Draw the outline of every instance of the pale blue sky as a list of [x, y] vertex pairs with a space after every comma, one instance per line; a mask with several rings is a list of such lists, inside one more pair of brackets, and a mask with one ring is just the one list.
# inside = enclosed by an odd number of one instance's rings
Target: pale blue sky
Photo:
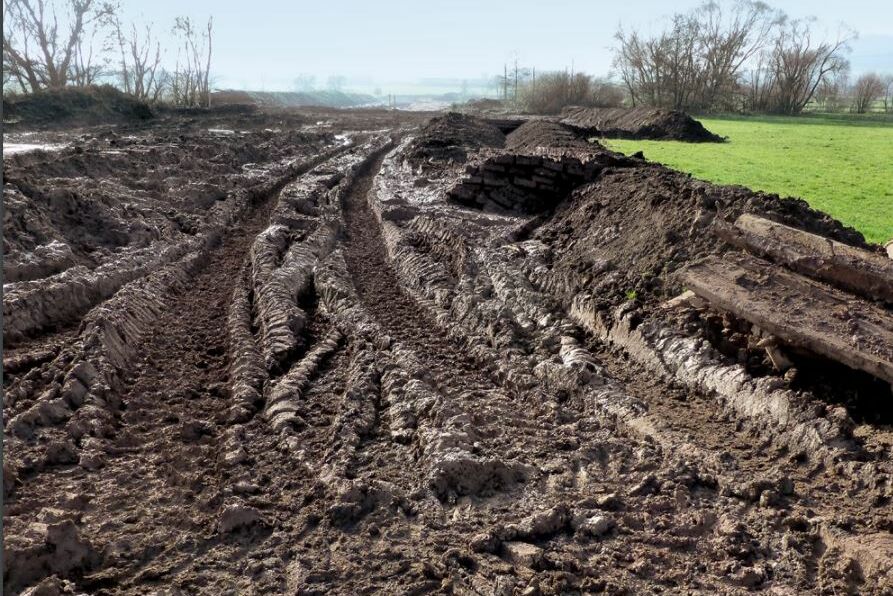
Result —
[[[573, 64], [576, 69], [602, 75], [610, 70], [612, 38], [618, 24], [646, 28], [659, 26], [662, 16], [699, 5], [701, 0], [683, 0], [671, 3], [654, 0], [625, 1], [543, 0], [421, 2], [405, 0], [361, 1], [357, 0], [301, 1], [271, 0], [122, 0], [126, 14], [135, 19], [149, 19], [166, 32], [176, 15], [189, 15], [201, 21], [213, 14], [215, 22], [213, 73], [221, 86], [288, 90], [295, 76], [304, 73], [316, 76], [321, 85], [333, 73], [368, 80], [370, 86], [387, 86], [399, 81], [414, 81], [426, 77], [469, 78], [496, 74], [516, 53], [521, 63], [541, 70], [560, 69]], [[775, 0], [768, 3], [793, 17], [814, 16], [833, 32], [842, 21], [861, 34], [850, 57], [856, 71], [871, 69], [893, 71], [893, 0], [814, 1], [800, 0]]]

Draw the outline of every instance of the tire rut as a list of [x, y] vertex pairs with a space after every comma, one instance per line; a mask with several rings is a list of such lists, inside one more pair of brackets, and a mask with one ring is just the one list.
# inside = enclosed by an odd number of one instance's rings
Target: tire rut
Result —
[[74, 467], [65, 475], [50, 469], [31, 478], [19, 488], [9, 515], [53, 506], [58, 494], [91, 495], [83, 510], [82, 536], [120, 554], [106, 557], [102, 567], [83, 578], [83, 584], [102, 593], [105, 586], [124, 586], [161, 581], [184, 565], [184, 557], [194, 559], [210, 546], [204, 538], [213, 535], [224, 475], [216, 464], [225, 411], [227, 367], [227, 310], [238, 270], [254, 236], [264, 227], [278, 192], [274, 192], [240, 225], [227, 234], [189, 288], [172, 297], [170, 307], [157, 319], [143, 344], [141, 356], [124, 380], [121, 409], [114, 436], [106, 445], [89, 438], [85, 447], [99, 454], [95, 471]]
[[428, 367], [439, 389], [448, 392], [459, 390], [483, 390], [496, 388], [496, 384], [481, 370], [481, 366], [451, 341], [445, 335], [415, 301], [402, 290], [395, 272], [388, 259], [381, 228], [366, 198], [371, 189], [372, 182], [384, 159], [382, 154], [356, 181], [345, 199], [344, 211], [347, 233], [345, 248], [345, 259], [361, 301], [371, 314], [391, 337], [410, 346]]

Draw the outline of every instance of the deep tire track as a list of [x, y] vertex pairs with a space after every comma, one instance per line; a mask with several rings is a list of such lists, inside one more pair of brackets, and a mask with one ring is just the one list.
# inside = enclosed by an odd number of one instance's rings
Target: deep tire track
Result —
[[381, 228], [367, 200], [374, 178], [386, 155], [381, 155], [357, 178], [345, 199], [344, 208], [347, 236], [345, 247], [345, 259], [361, 301], [389, 336], [413, 348], [427, 365], [439, 389], [447, 391], [461, 389], [492, 389], [496, 384], [483, 372], [479, 364], [448, 339], [422, 307], [403, 291], [387, 255]]
[[[18, 490], [6, 514], [12, 516], [58, 505], [58, 494], [86, 495], [88, 502], [82, 509], [81, 535], [100, 549], [121, 551], [117, 556], [105, 556], [103, 563], [78, 583], [101, 594], [145, 589], [147, 583], [171, 583], [173, 574], [201, 559], [215, 542], [214, 531], [225, 477], [217, 462], [227, 396], [227, 311], [237, 274], [253, 239], [266, 224], [279, 191], [275, 191], [256, 207], [249, 217], [226, 234], [190, 287], [171, 296], [169, 306], [146, 334], [139, 359], [124, 380], [121, 410], [114, 437], [106, 444], [90, 438], [86, 448], [98, 451], [101, 468], [92, 472], [75, 465], [64, 475], [51, 468], [27, 480]], [[188, 580], [180, 586], [190, 591]]]

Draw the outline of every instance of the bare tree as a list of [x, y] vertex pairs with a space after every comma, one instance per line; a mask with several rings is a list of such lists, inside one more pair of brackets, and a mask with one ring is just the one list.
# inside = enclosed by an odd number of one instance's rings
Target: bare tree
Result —
[[341, 91], [346, 83], [346, 77], [342, 75], [330, 75], [327, 80], [327, 89], [333, 91]]
[[116, 10], [111, 3], [91, 0], [5, 0], [4, 37], [3, 42], [4, 66], [17, 81], [23, 90], [34, 92], [45, 88], [62, 88], [70, 83], [87, 84], [93, 82], [98, 71], [93, 63], [93, 45], [98, 29]]
[[120, 20], [115, 18], [115, 30], [121, 58], [120, 63], [122, 82], [125, 92], [147, 101], [158, 101], [162, 90], [158, 73], [162, 55], [160, 43], [156, 39], [153, 44], [152, 24], [146, 24], [142, 37], [135, 24], [131, 24], [131, 32], [129, 37], [125, 37]]
[[841, 111], [845, 106], [847, 100], [848, 84], [848, 78], [845, 72], [833, 77], [828, 77], [819, 85], [813, 98], [823, 111], [832, 113]]
[[882, 78], [884, 85], [884, 90], [882, 99], [883, 103], [884, 111], [888, 113], [893, 111], [893, 74], [885, 74]]
[[847, 70], [849, 65], [843, 55], [854, 35], [847, 31], [840, 31], [835, 41], [816, 41], [813, 29], [814, 20], [790, 20], [779, 32], [772, 50], [769, 75], [773, 88], [773, 111], [788, 114], [799, 114], [813, 98], [816, 91], [822, 82]]
[[615, 65], [634, 105], [641, 104], [698, 111], [728, 107], [732, 102], [743, 68], [764, 46], [782, 17], [762, 2], [751, 0], [739, 0], [725, 8], [716, 2], [707, 2], [694, 11], [672, 16], [669, 28], [655, 36], [646, 37], [635, 31], [627, 32], [620, 28], [615, 37], [619, 44], [615, 54]]
[[853, 109], [856, 113], [863, 114], [870, 110], [873, 103], [884, 94], [885, 89], [884, 84], [880, 76], [875, 73], [866, 73], [859, 77], [853, 85]]
[[194, 106], [205, 106], [210, 104], [210, 70], [212, 51], [212, 17], [208, 20], [205, 32], [201, 33], [197, 30], [189, 17], [178, 17], [175, 21], [173, 31], [180, 39], [182, 45], [179, 51], [175, 70], [172, 76], [170, 88], [173, 100], [177, 105]]

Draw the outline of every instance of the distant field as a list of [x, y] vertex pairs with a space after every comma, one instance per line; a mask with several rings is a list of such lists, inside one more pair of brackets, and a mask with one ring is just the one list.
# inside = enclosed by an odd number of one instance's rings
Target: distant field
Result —
[[690, 173], [699, 178], [723, 184], [739, 184], [754, 189], [803, 198], [812, 206], [861, 231], [869, 241], [882, 243], [893, 238], [893, 121], [875, 117], [777, 117], [762, 116], [708, 118], [700, 119], [710, 131], [729, 138], [725, 144], [692, 144], [679, 142], [608, 140], [606, 145], [628, 154], [642, 149], [647, 159]]

